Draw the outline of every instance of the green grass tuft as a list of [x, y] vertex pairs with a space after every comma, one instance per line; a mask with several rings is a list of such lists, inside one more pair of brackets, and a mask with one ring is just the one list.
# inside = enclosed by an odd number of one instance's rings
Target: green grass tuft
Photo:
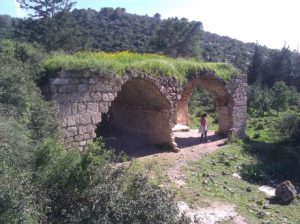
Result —
[[126, 71], [133, 70], [140, 71], [155, 76], [175, 76], [180, 82], [184, 82], [189, 76], [201, 71], [212, 71], [223, 80], [228, 80], [233, 76], [238, 74], [238, 70], [229, 64], [200, 62], [193, 59], [176, 58], [176, 59], [167, 57], [162, 55], [152, 54], [141, 54], [124, 51], [116, 53], [94, 52], [81, 52], [70, 55], [58, 54], [50, 56], [44, 60], [43, 65], [48, 74], [54, 74], [58, 71], [62, 70], [69, 71], [100, 73], [109, 74], [113, 73], [121, 77]]

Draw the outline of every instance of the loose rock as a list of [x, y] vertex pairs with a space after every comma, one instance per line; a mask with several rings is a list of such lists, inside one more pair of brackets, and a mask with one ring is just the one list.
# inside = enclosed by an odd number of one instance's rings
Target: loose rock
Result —
[[275, 193], [276, 197], [280, 199], [283, 202], [288, 203], [292, 201], [296, 196], [297, 193], [295, 188], [289, 180], [283, 182], [276, 187]]

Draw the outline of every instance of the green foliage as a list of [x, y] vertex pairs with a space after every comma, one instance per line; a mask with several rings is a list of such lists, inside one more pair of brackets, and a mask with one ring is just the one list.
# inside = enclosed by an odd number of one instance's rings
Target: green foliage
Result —
[[275, 124], [275, 131], [279, 140], [280, 141], [284, 141], [299, 142], [300, 140], [300, 117], [294, 114], [287, 114], [280, 119], [278, 123]]
[[35, 47], [26, 44], [4, 40], [0, 42], [0, 68], [0, 103], [1, 107], [0, 112], [6, 116], [13, 116], [20, 122], [25, 125], [30, 129], [32, 137], [36, 140], [38, 140], [46, 136], [54, 135], [58, 127], [58, 123], [56, 120], [56, 116], [57, 110], [52, 104], [44, 101], [35, 82], [41, 69], [40, 63], [43, 56], [43, 52], [39, 52]]
[[253, 109], [260, 115], [264, 115], [265, 113], [270, 111], [273, 100], [271, 91], [266, 88], [261, 88], [257, 83], [256, 85], [252, 85], [250, 89], [249, 88], [248, 99], [248, 105], [249, 109]]
[[207, 114], [207, 118], [208, 126], [209, 130], [217, 130], [217, 125], [218, 121], [215, 104], [213, 98], [205, 91], [201, 88], [199, 87], [195, 87], [197, 88], [193, 88], [193, 90], [189, 103], [190, 126], [192, 128], [199, 128], [200, 124], [200, 119], [202, 114], [205, 113]]
[[31, 16], [38, 18], [47, 18], [52, 17], [56, 14], [62, 12], [68, 11], [74, 6], [75, 2], [71, 0], [48, 0], [44, 1], [34, 0], [17, 0], [17, 1], [20, 5], [20, 7], [27, 10], [32, 10], [30, 11], [35, 13]]
[[111, 53], [107, 53], [101, 52], [97, 53], [89, 52], [82, 52], [71, 55], [56, 55], [48, 57], [44, 62], [44, 67], [48, 73], [52, 74], [59, 70], [83, 72], [101, 73], [111, 75], [110, 73], [115, 73], [120, 76], [124, 75], [125, 72], [131, 70], [136, 70], [147, 73], [151, 75], [157, 76], [161, 75], [166, 76], [174, 76], [181, 81], [185, 81], [189, 75], [194, 75], [202, 71], [212, 71], [222, 79], [227, 80], [231, 78], [232, 76], [237, 74], [237, 70], [232, 66], [228, 64], [216, 63], [202, 63], [192, 59], [175, 59], [160, 55], [150, 54], [140, 54], [127, 52]]
[[277, 112], [277, 113], [280, 111], [284, 111], [287, 109], [289, 100], [290, 88], [282, 81], [277, 81], [272, 88], [273, 96], [274, 98], [272, 106]]

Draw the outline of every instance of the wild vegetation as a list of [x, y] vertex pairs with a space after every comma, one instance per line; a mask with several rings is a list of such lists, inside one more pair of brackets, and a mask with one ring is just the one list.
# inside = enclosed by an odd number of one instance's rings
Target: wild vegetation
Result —
[[174, 76], [179, 80], [183, 82], [186, 81], [189, 76], [194, 75], [200, 72], [211, 71], [224, 80], [228, 80], [233, 76], [238, 74], [238, 71], [231, 64], [217, 63], [208, 63], [196, 61], [195, 59], [173, 58], [155, 54], [142, 54], [126, 52], [112, 53], [107, 53], [101, 52], [97, 53], [89, 52], [82, 52], [71, 55], [56, 55], [48, 57], [43, 63], [45, 69], [48, 74], [56, 74], [54, 73], [61, 70], [68, 71], [77, 71], [82, 72], [103, 73], [105, 74], [114, 73], [120, 76], [124, 75], [126, 71], [134, 70], [144, 72], [150, 75], [159, 76]]

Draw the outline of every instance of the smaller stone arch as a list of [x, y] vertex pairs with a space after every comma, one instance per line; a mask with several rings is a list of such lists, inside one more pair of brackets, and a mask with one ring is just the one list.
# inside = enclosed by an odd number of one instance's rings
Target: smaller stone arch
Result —
[[[240, 75], [235, 77], [227, 82], [218, 77], [214, 72], [206, 71], [192, 75], [194, 76], [189, 77], [187, 84], [181, 87], [180, 98], [177, 102], [176, 106], [175, 123], [180, 124], [189, 125], [189, 120], [188, 103], [191, 96], [192, 92], [194, 86], [198, 86], [204, 89], [211, 95], [215, 102], [218, 116], [218, 122], [219, 126], [218, 133], [222, 135], [228, 136], [230, 134], [235, 134], [239, 136], [239, 137], [243, 137], [245, 127], [246, 119], [246, 84], [244, 75]], [[240, 85], [237, 89], [237, 87], [240, 83]]]

